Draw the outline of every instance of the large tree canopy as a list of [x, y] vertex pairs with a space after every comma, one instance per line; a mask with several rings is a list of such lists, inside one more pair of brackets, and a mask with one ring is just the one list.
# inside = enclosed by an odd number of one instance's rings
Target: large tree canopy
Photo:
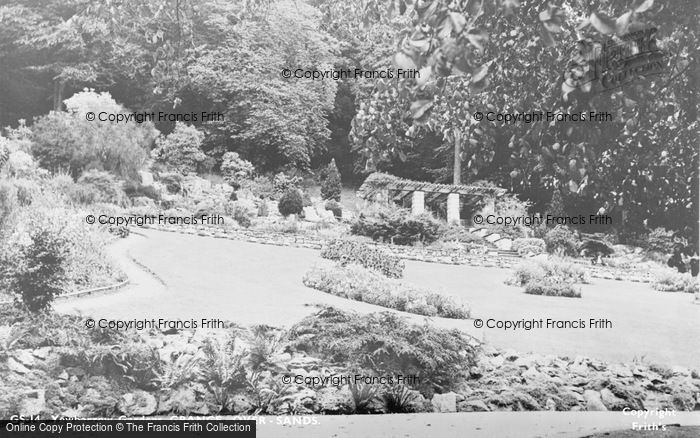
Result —
[[[362, 0], [343, 2], [328, 0], [155, 0], [146, 2], [70, 0], [0, 1], [0, 120], [6, 125], [59, 108], [63, 97], [86, 86], [111, 93], [118, 102], [131, 109], [182, 112], [221, 111], [224, 121], [195, 123], [206, 135], [202, 149], [217, 160], [226, 152], [237, 152], [263, 171], [324, 165], [334, 156], [343, 176], [379, 169], [421, 179], [469, 181], [487, 179], [536, 199], [556, 188], [565, 188], [565, 196], [621, 216], [631, 225], [697, 226], [698, 149], [697, 91], [698, 87], [696, 2], [643, 0], [572, 2], [537, 0]], [[382, 69], [395, 67], [419, 69], [421, 78], [398, 80], [316, 80], [281, 77], [282, 69]], [[545, 111], [564, 113], [608, 111], [614, 120], [598, 124], [561, 122], [509, 123], [473, 120], [474, 112], [512, 114]], [[624, 68], [625, 57], [615, 54], [615, 47], [661, 54], [662, 69], [646, 76], [632, 75], [613, 88], [600, 70]], [[175, 127], [172, 123], [157, 127], [166, 134]]]

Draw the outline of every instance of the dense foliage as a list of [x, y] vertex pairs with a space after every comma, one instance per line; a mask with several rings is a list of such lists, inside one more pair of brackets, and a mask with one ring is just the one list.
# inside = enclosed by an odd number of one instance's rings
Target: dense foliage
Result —
[[67, 280], [66, 269], [66, 263], [68, 258], [67, 243], [59, 233], [48, 228], [32, 230], [28, 238], [29, 242], [14, 250], [3, 251], [0, 258], [0, 270], [3, 286], [12, 293], [32, 312], [39, 312], [49, 309], [54, 299], [63, 292]]
[[419, 376], [422, 385], [432, 389], [436, 388], [447, 391], [459, 381], [468, 375], [468, 370], [475, 362], [476, 347], [474, 342], [456, 330], [439, 329], [426, 324], [422, 326], [410, 324], [404, 319], [392, 313], [385, 313], [362, 315], [344, 312], [333, 308], [327, 308], [303, 320], [290, 329], [289, 337], [295, 347], [310, 354], [319, 355], [330, 360], [374, 371], [380, 375], [413, 374]]
[[102, 112], [123, 113], [127, 110], [114, 101], [108, 93], [95, 93], [91, 91], [83, 91], [64, 101], [69, 112], [53, 112], [37, 118], [32, 126], [32, 153], [42, 167], [54, 171], [67, 171], [75, 178], [79, 177], [83, 171], [93, 169], [109, 171], [120, 177], [134, 179], [146, 161], [148, 152], [157, 132], [151, 123], [138, 124], [134, 123], [124, 123], [120, 124], [86, 120], [86, 114], [90, 112], [97, 113]]
[[351, 225], [351, 234], [370, 237], [374, 240], [387, 242], [400, 245], [410, 245], [418, 242], [428, 244], [437, 240], [440, 236], [443, 229], [443, 225], [427, 213], [419, 215], [412, 215], [407, 210], [397, 208], [389, 211], [381, 211], [374, 215], [366, 215], [362, 213]]
[[366, 268], [375, 270], [390, 278], [401, 278], [405, 267], [404, 261], [387, 250], [378, 246], [365, 243], [360, 241], [345, 239], [338, 239], [327, 242], [321, 250], [321, 257], [336, 261], [343, 265], [354, 263], [359, 264]]
[[302, 213], [303, 209], [303, 200], [302, 195], [298, 189], [292, 189], [288, 191], [280, 198], [278, 206], [279, 212], [284, 216], [294, 215], [298, 215]]
[[333, 159], [326, 168], [322, 176], [321, 189], [321, 195], [322, 199], [340, 201], [342, 185], [340, 175], [334, 159]]
[[436, 316], [447, 318], [464, 319], [469, 318], [469, 309], [452, 297], [422, 289], [405, 282], [385, 277], [375, 271], [352, 264], [347, 266], [339, 266], [331, 268], [314, 268], [305, 274], [303, 280], [305, 285], [341, 297], [429, 317]]

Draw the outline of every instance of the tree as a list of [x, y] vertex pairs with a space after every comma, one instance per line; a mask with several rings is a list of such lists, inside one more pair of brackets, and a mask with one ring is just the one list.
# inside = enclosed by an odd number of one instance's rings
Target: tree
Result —
[[66, 100], [67, 112], [53, 111], [36, 119], [32, 127], [32, 152], [39, 162], [41, 166], [52, 171], [66, 170], [76, 179], [86, 170], [92, 169], [105, 170], [125, 179], [134, 179], [138, 177], [138, 171], [144, 166], [147, 156], [147, 152], [158, 132], [150, 122], [139, 123], [118, 123], [86, 120], [87, 112], [126, 113], [126, 109], [114, 101], [108, 93], [97, 93], [87, 89]]
[[321, 197], [325, 200], [334, 200], [339, 202], [341, 197], [341, 191], [342, 187], [341, 180], [334, 158], [329, 164], [325, 170], [321, 186]]
[[204, 138], [204, 134], [193, 126], [185, 124], [181, 122], [177, 122], [174, 130], [166, 136], [162, 136], [156, 139], [156, 147], [151, 151], [151, 155], [154, 159], [155, 163], [162, 165], [167, 169], [176, 171], [182, 174], [192, 173], [197, 172], [198, 169], [207, 158], [201, 148]]
[[210, 16], [206, 22], [209, 38], [218, 41], [204, 49], [188, 70], [192, 89], [212, 103], [221, 107], [225, 114], [225, 123], [209, 127], [213, 138], [228, 150], [238, 152], [261, 170], [275, 170], [286, 165], [304, 169], [309, 167], [312, 158], [322, 152], [329, 137], [326, 113], [332, 109], [336, 87], [335, 81], [314, 81], [310, 79], [284, 78], [281, 74], [285, 68], [293, 72], [298, 68], [324, 70], [329, 70], [333, 64], [336, 42], [321, 29], [318, 11], [306, 4], [281, 1], [271, 3], [265, 13], [239, 20], [229, 20], [226, 14]]
[[60, 234], [47, 228], [40, 228], [31, 232], [28, 244], [23, 245], [15, 251], [4, 252], [1, 256], [2, 261], [0, 270], [2, 281], [7, 289], [17, 295], [17, 299], [33, 312], [40, 312], [49, 308], [54, 300], [63, 290], [66, 279], [65, 264], [68, 256], [67, 241]]
[[[541, 109], [559, 113], [587, 113], [604, 108], [613, 108], [614, 123], [596, 124], [558, 122], [502, 124], [484, 122], [472, 125], [483, 131], [484, 141], [474, 137], [476, 154], [459, 159], [460, 151], [455, 150], [453, 170], [465, 161], [467, 174], [479, 179], [487, 177], [513, 189], [533, 194], [550, 193], [553, 188], [563, 188], [581, 199], [590, 199], [598, 209], [617, 216], [620, 227], [639, 229], [644, 223], [674, 223], [674, 228], [697, 227], [697, 206], [698, 154], [691, 138], [697, 137], [697, 78], [690, 71], [697, 61], [696, 31], [687, 13], [696, 7], [692, 2], [674, 3], [674, 7], [656, 6], [653, 1], [623, 2], [600, 1], [590, 8], [579, 4], [559, 6], [534, 0], [517, 2], [411, 2], [417, 16], [394, 59], [395, 66], [420, 69], [422, 81], [407, 82], [390, 89], [379, 83], [370, 98], [360, 102], [352, 133], [354, 142], [371, 167], [410, 157], [425, 142], [425, 129], [445, 136], [445, 143], [434, 150], [439, 153], [451, 143], [456, 150], [471, 133], [468, 125], [457, 130], [450, 126], [461, 106], [468, 110], [462, 120], [468, 119], [475, 112], [523, 113]], [[665, 30], [658, 32], [656, 44], [670, 54], [664, 76], [632, 77], [634, 81], [612, 92], [603, 92], [602, 77], [576, 77], [577, 71], [594, 71], [595, 66], [605, 62], [606, 53], [596, 53], [596, 47], [625, 38], [629, 33], [654, 27]], [[465, 91], [433, 86], [441, 81], [469, 87]], [[463, 96], [451, 102], [448, 93], [457, 91]], [[368, 2], [367, 11], [380, 6], [378, 2]], [[435, 105], [442, 97], [448, 97], [446, 106]], [[439, 180], [448, 177], [435, 169]], [[443, 155], [442, 167], [446, 167], [448, 157]], [[439, 123], [443, 115], [449, 123]], [[462, 136], [448, 137], [459, 131]]]

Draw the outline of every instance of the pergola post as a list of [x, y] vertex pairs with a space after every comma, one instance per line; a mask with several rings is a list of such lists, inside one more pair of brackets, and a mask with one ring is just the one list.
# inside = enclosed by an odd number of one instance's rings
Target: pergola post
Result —
[[447, 199], [447, 222], [450, 224], [460, 224], [460, 198], [458, 193], [449, 193]]
[[496, 200], [494, 196], [486, 196], [485, 199], [485, 205], [483, 210], [482, 211], [484, 216], [490, 214], [494, 214], [496, 210]]
[[425, 212], [425, 193], [422, 191], [414, 191], [412, 194], [412, 201], [411, 205], [412, 209], [412, 213], [415, 215], [419, 215]]

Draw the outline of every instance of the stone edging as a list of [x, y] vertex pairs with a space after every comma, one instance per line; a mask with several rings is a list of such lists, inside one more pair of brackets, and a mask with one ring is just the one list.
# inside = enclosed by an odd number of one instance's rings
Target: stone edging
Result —
[[[380, 243], [373, 243], [388, 249], [395, 255], [403, 259], [433, 263], [485, 267], [512, 268], [525, 258], [518, 256], [501, 254], [495, 249], [482, 254], [476, 254], [466, 251], [444, 250], [420, 248]], [[198, 226], [185, 227], [181, 226], [166, 226], [146, 225], [142, 227], [162, 231], [216, 238], [230, 239], [262, 244], [315, 249], [320, 250], [326, 240], [299, 236], [294, 234], [258, 232], [243, 229], [227, 230], [214, 227]], [[611, 271], [605, 268], [599, 267], [592, 268], [581, 264], [593, 278], [597, 278], [642, 283], [649, 283], [654, 280], [645, 272], [622, 273], [622, 271]]]
[[[77, 291], [65, 293], [57, 296], [55, 300], [74, 298], [101, 292], [105, 292], [120, 289], [130, 283], [129, 278], [123, 281], [115, 284]], [[0, 305], [5, 305], [10, 304], [14, 301], [11, 300], [7, 301], [0, 301]]]

